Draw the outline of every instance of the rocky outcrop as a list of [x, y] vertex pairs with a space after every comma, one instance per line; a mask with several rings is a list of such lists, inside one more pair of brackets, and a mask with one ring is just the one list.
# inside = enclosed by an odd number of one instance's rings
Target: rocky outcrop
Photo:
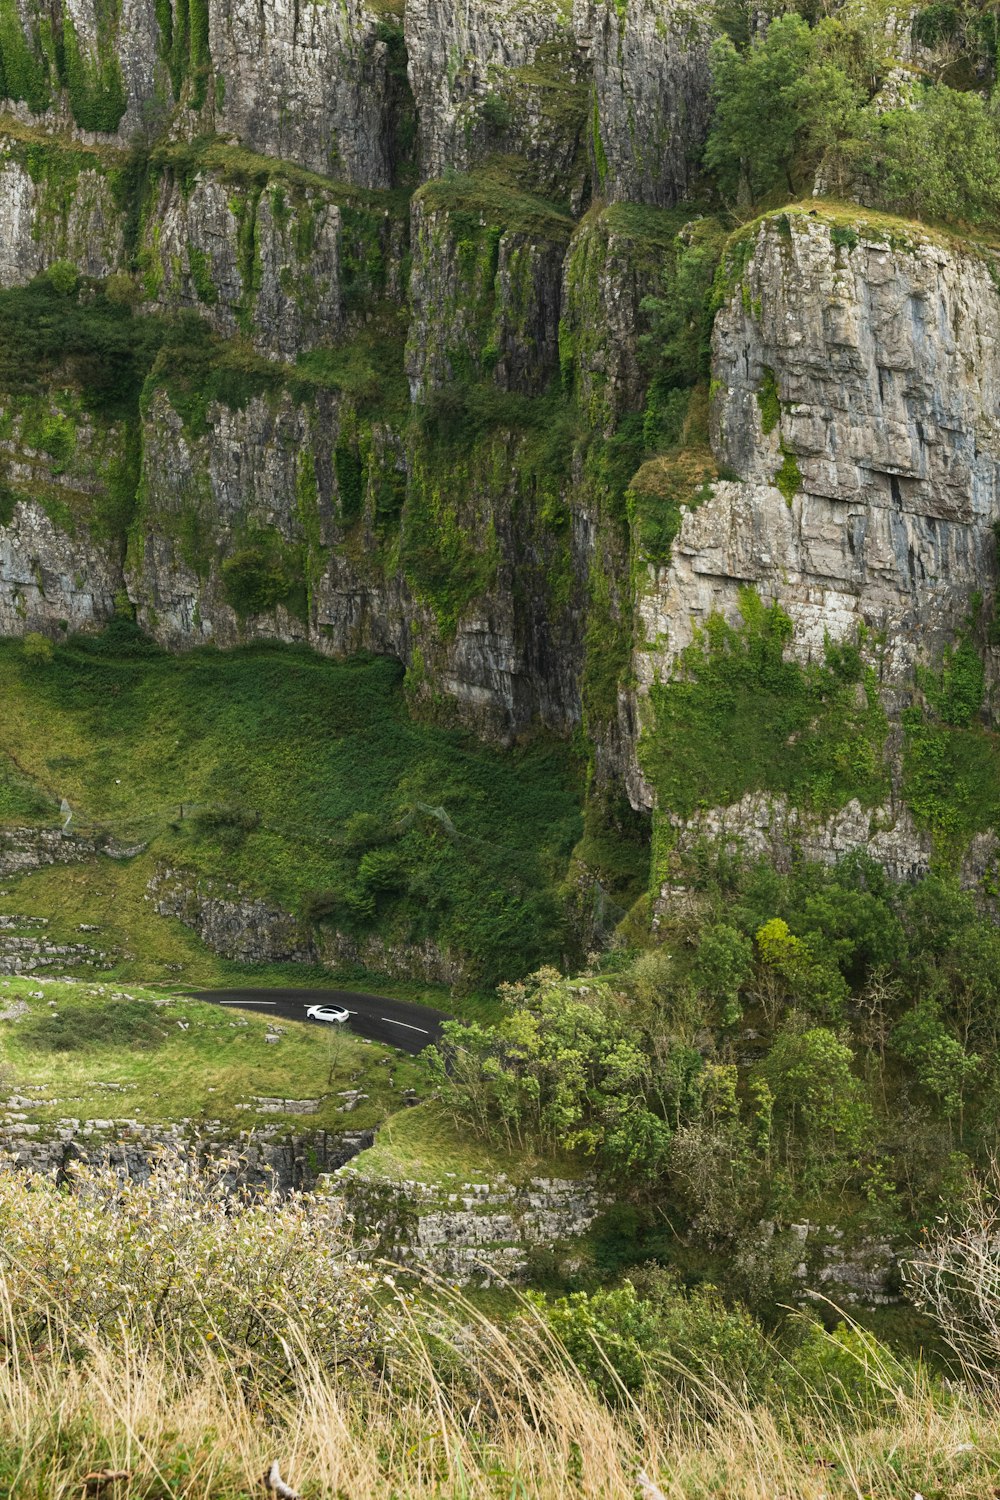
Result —
[[410, 1270], [428, 1272], [455, 1284], [489, 1286], [496, 1280], [506, 1283], [523, 1279], [533, 1253], [571, 1250], [573, 1242], [586, 1232], [602, 1207], [602, 1196], [591, 1181], [541, 1177], [516, 1185], [500, 1174], [490, 1182], [467, 1183], [451, 1175], [446, 1183], [434, 1184], [409, 1180], [396, 1181], [368, 1175], [348, 1165], [339, 1171], [331, 1187], [344, 1201], [355, 1228], [355, 1240], [362, 1256], [388, 1259]]
[[293, 917], [263, 899], [250, 896], [228, 883], [201, 879], [186, 872], [165, 868], [155, 874], [147, 886], [155, 909], [160, 916], [176, 918], [195, 931], [207, 946], [224, 957], [246, 963], [297, 961], [316, 963], [317, 956], [311, 933]]
[[[125, 845], [102, 834], [66, 832], [53, 828], [6, 826], [0, 829], [0, 878], [15, 877], [53, 864], [76, 863], [93, 857], [99, 853], [111, 858], [130, 858], [140, 852], [140, 846]], [[57, 810], [53, 804], [53, 820]]]
[[417, 111], [419, 168], [423, 179], [442, 177], [448, 170], [466, 172], [492, 154], [516, 156], [531, 187], [554, 198], [579, 199], [583, 189], [587, 91], [585, 56], [577, 45], [569, 18], [553, 0], [507, 0], [499, 6], [480, 0], [458, 6], [447, 0], [414, 0], [405, 7], [404, 22], [409, 74]]
[[589, 422], [599, 431], [610, 436], [622, 416], [642, 404], [649, 375], [640, 358], [640, 338], [648, 329], [648, 319], [642, 310], [643, 299], [663, 291], [663, 268], [677, 227], [666, 215], [622, 205], [590, 211], [574, 234], [564, 265], [560, 354], [564, 378], [573, 384]]
[[710, 112], [710, 79], [708, 52], [715, 28], [713, 8], [703, 0], [592, 0], [574, 0], [574, 26], [579, 44], [586, 46], [594, 74], [590, 148], [596, 191], [607, 200], [671, 206], [687, 195], [699, 148], [707, 131]]
[[128, 146], [136, 137], [149, 141], [170, 129], [182, 136], [214, 131], [239, 138], [249, 148], [364, 187], [388, 187], [394, 174], [394, 110], [398, 102], [390, 38], [397, 30], [355, 0], [336, 6], [300, 6], [283, 1], [256, 9], [238, 0], [167, 1], [154, 7], [153, 0], [119, 0], [112, 5], [86, 0], [56, 5], [54, 14], [31, 0], [20, 5], [23, 46], [12, 45], [17, 65], [5, 67], [9, 109], [17, 119], [75, 131], [87, 143], [103, 137]]
[[[468, 724], [505, 739], [539, 720], [556, 729], [578, 721], [583, 626], [582, 601], [590, 541], [586, 528], [570, 530], [568, 505], [544, 489], [536, 460], [522, 459], [523, 438], [504, 433], [470, 451], [449, 450], [446, 471], [427, 444], [377, 426], [359, 434], [355, 408], [329, 392], [299, 403], [289, 394], [251, 397], [243, 407], [209, 406], [204, 432], [192, 431], [163, 389], [149, 397], [143, 445], [142, 506], [127, 564], [128, 587], [141, 623], [163, 644], [177, 649], [210, 640], [225, 646], [260, 637], [305, 642], [336, 656], [364, 650], [397, 656], [410, 670], [407, 687], [418, 700], [445, 693]], [[399, 531], [398, 550], [384, 546], [383, 506], [388, 500], [396, 507], [389, 520]], [[567, 581], [569, 598], [554, 609], [550, 583], [557, 568]], [[450, 574], [439, 562], [440, 535], [452, 532]], [[562, 527], [550, 526], [553, 511], [565, 517]]]
[[741, 476], [739, 485], [721, 486], [708, 507], [691, 517], [676, 548], [698, 597], [672, 614], [701, 616], [714, 580], [742, 580], [781, 600], [797, 624], [793, 647], [803, 655], [821, 648], [824, 633], [840, 640], [861, 622], [885, 635], [883, 681], [906, 683], [919, 651], [938, 658], [968, 614], [970, 594], [995, 584], [994, 522], [1000, 513], [1000, 305], [988, 266], [976, 256], [957, 254], [915, 234], [909, 244], [799, 214], [770, 218], [754, 240], [739, 286], [717, 318], [713, 339], [713, 442], [719, 461]]
[[227, 882], [202, 878], [189, 871], [161, 868], [147, 885], [158, 915], [175, 918], [194, 930], [209, 948], [224, 957], [245, 963], [304, 962], [342, 969], [345, 964], [359, 964], [374, 973], [450, 985], [463, 981], [463, 965], [428, 939], [418, 944], [377, 933], [352, 935], [327, 927], [311, 927], [274, 905]]
[[[750, 861], [765, 859], [779, 870], [789, 870], [799, 858], [830, 865], [861, 848], [894, 879], [903, 883], [920, 879], [930, 872], [934, 859], [934, 842], [928, 829], [919, 827], [905, 803], [867, 808], [855, 798], [831, 815], [820, 816], [795, 806], [783, 795], [756, 791], [727, 806], [701, 809], [687, 819], [668, 812], [665, 821], [671, 832], [672, 847], [680, 858], [708, 845], [731, 856]], [[1000, 856], [1000, 838], [994, 830], [975, 835], [964, 852], [960, 869], [963, 885], [978, 886], [997, 869]], [[673, 892], [668, 883], [654, 902], [654, 927], [670, 905]]]
[[[27, 501], [18, 501], [12, 506], [9, 524], [0, 528], [0, 634], [19, 635], [30, 631], [91, 630], [105, 624], [114, 614], [114, 598], [122, 583], [120, 563], [82, 528], [70, 530], [55, 523], [47, 507]], [[12, 465], [15, 476], [23, 464]], [[0, 456], [6, 446], [0, 440]]]
[[31, 153], [14, 138], [0, 136], [0, 288], [24, 284], [56, 261], [68, 260], [89, 277], [104, 278], [121, 267], [123, 256], [123, 219], [100, 157], [82, 152], [67, 153], [61, 160], [62, 169], [58, 175], [49, 172], [45, 153]]
[[140, 1182], [148, 1178], [161, 1161], [193, 1159], [201, 1165], [209, 1165], [224, 1189], [311, 1190], [319, 1178], [336, 1170], [373, 1143], [373, 1131], [347, 1131], [336, 1134], [325, 1131], [300, 1132], [279, 1126], [259, 1125], [252, 1132], [234, 1132], [218, 1120], [194, 1123], [188, 1119], [159, 1127], [129, 1118], [88, 1120], [67, 1118], [46, 1126], [10, 1119], [0, 1125], [0, 1145], [17, 1167], [61, 1179], [73, 1162], [108, 1167]]
[[412, 401], [423, 402], [436, 388], [464, 378], [490, 376], [501, 389], [533, 394], [541, 392], [557, 373], [562, 267], [573, 222], [545, 207], [503, 192], [481, 199], [476, 193], [452, 195], [443, 184], [420, 191], [412, 202], [410, 310], [405, 359]]
[[394, 96], [390, 73], [391, 24], [356, 0], [334, 5], [299, 5], [296, 0], [280, 0], [255, 8], [241, 0], [211, 0], [208, 6], [208, 48], [212, 75], [205, 92], [217, 132], [234, 135], [255, 151], [297, 163], [324, 174], [370, 188], [390, 186], [393, 177], [391, 108]]
[[8, 975], [39, 974], [57, 970], [88, 968], [99, 970], [109, 969], [114, 961], [113, 956], [94, 947], [91, 943], [54, 941], [45, 934], [49, 919], [38, 917], [8, 916], [0, 914], [0, 973]]
[[333, 342], [343, 325], [339, 270], [341, 221], [339, 208], [330, 195], [316, 190], [293, 191], [281, 184], [234, 195], [232, 184], [217, 174], [201, 174], [189, 188], [177, 175], [168, 172], [160, 182], [157, 200], [147, 216], [141, 257], [150, 304], [161, 309], [191, 308], [202, 313], [221, 336], [248, 333], [256, 347], [269, 356], [292, 359], [318, 342]]
[[[995, 524], [1000, 513], [1000, 306], [988, 265], [913, 230], [900, 235], [794, 212], [770, 217], [727, 252], [729, 292], [713, 326], [712, 444], [726, 478], [682, 511], [668, 566], [641, 565], [637, 606], [640, 645], [632, 658], [640, 703], [653, 685], [670, 678], [697, 628], [716, 613], [737, 624], [743, 588], [780, 603], [793, 623], [787, 651], [801, 662], [823, 661], [827, 642], [859, 643], [892, 724], [914, 698], [916, 666], [936, 662], [966, 627], [977, 597], [992, 607], [997, 571]], [[852, 803], [830, 817], [807, 816], [780, 798], [753, 795], [730, 807], [704, 808], [688, 825], [663, 808], [678, 848], [704, 834], [784, 862], [795, 849], [827, 861], [863, 845], [903, 878], [927, 871], [932, 847], [929, 833], [917, 829], [899, 791], [899, 736], [888, 743], [893, 805], [869, 808]], [[984, 833], [962, 851], [963, 875], [972, 884], [995, 860], [995, 838]], [[654, 792], [634, 765], [629, 790], [636, 805], [652, 806]], [[984, 638], [987, 690], [997, 681], [998, 654]]]

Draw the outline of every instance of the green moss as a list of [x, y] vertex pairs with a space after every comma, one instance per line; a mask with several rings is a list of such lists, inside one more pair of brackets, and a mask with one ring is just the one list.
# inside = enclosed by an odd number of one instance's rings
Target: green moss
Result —
[[75, 421], [66, 412], [51, 409], [46, 401], [30, 403], [23, 415], [20, 433], [22, 442], [28, 447], [39, 450], [47, 455], [51, 461], [49, 467], [50, 472], [57, 475], [65, 471], [76, 451], [77, 434]]
[[918, 668], [917, 679], [925, 701], [904, 711], [903, 793], [920, 825], [933, 832], [937, 859], [950, 868], [956, 868], [972, 836], [1000, 823], [1000, 754], [995, 735], [978, 722], [985, 693], [985, 674], [982, 660], [971, 638], [978, 611], [976, 607], [956, 646], [946, 649], [940, 669]]
[[800, 490], [802, 486], [802, 476], [795, 456], [782, 442], [781, 451], [783, 456], [781, 466], [773, 477], [773, 482], [784, 498], [787, 506], [791, 507], [794, 497]]
[[97, 133], [114, 134], [117, 130], [128, 106], [118, 53], [118, 12], [112, 0], [104, 0], [96, 6], [97, 32], [96, 55], [92, 58], [82, 52], [71, 15], [64, 10], [62, 25], [62, 43], [65, 81], [74, 120], [80, 128]]
[[416, 196], [430, 212], [447, 211], [451, 217], [452, 232], [458, 240], [465, 234], [478, 240], [482, 232], [491, 228], [542, 235], [559, 239], [568, 239], [573, 227], [572, 220], [558, 205], [519, 189], [501, 174], [483, 171], [472, 174], [457, 174], [423, 185]]
[[780, 421], [781, 408], [774, 371], [765, 365], [761, 384], [756, 394], [761, 416], [762, 429], [765, 435], [770, 434]]
[[187, 260], [192, 282], [199, 301], [208, 306], [214, 306], [218, 299], [218, 293], [212, 278], [212, 266], [210, 257], [204, 252], [188, 242], [186, 249]]
[[153, 0], [160, 36], [160, 55], [168, 67], [174, 100], [180, 102], [186, 80], [190, 80], [189, 106], [194, 110], [201, 109], [205, 102], [211, 69], [208, 10], [206, 0]]
[[476, 493], [475, 473], [489, 460], [489, 449], [475, 451], [465, 459], [441, 444], [422, 441], [412, 450], [410, 482], [400, 545], [400, 562], [415, 593], [432, 607], [442, 637], [451, 638], [464, 611], [494, 585], [499, 552], [491, 520], [484, 523], [462, 499]]
[[766, 607], [751, 589], [741, 593], [742, 622], [732, 627], [719, 615], [711, 616], [681, 657], [675, 679], [650, 690], [650, 715], [640, 742], [640, 760], [662, 811], [690, 817], [697, 808], [731, 804], [750, 791], [784, 792], [796, 804], [824, 814], [856, 798], [865, 806], [877, 806], [889, 792], [884, 753], [887, 724], [873, 676], [855, 645], [827, 646], [824, 662], [803, 665], [784, 656], [792, 635], [792, 622], [777, 603]]
[[44, 52], [40, 35], [28, 38], [22, 26], [16, 0], [0, 0], [0, 97], [24, 102], [33, 113], [42, 113], [47, 110], [51, 101], [51, 89], [49, 61]]
[[680, 529], [685, 509], [695, 509], [709, 498], [716, 473], [715, 465], [708, 451], [679, 449], [646, 462], [634, 477], [626, 497], [627, 510], [634, 548], [641, 560], [661, 567], [669, 564], [673, 542]]
[[598, 97], [595, 90], [593, 101], [591, 134], [592, 140], [593, 158], [599, 186], [603, 186], [608, 174], [608, 162], [601, 134]]
[[585, 722], [591, 738], [617, 723], [619, 690], [628, 684], [632, 645], [631, 610], [615, 597], [609, 572], [599, 558], [594, 558], [589, 575], [589, 594], [582, 689]]
[[307, 618], [307, 594], [303, 548], [287, 541], [276, 528], [246, 529], [235, 550], [221, 565], [221, 580], [225, 598], [241, 619], [267, 614], [282, 606], [303, 619]]
[[836, 224], [832, 226], [830, 236], [832, 244], [836, 247], [852, 250], [859, 244], [859, 236], [856, 229], [848, 225]]
[[347, 524], [351, 524], [360, 517], [364, 506], [365, 490], [365, 472], [359, 455], [355, 446], [342, 442], [334, 449], [334, 469], [342, 517]]

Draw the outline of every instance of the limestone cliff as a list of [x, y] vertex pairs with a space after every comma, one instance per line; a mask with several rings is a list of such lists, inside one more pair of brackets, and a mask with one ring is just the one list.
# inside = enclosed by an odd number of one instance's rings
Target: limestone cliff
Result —
[[[691, 204], [709, 109], [710, 12], [696, 0], [501, 5], [412, 0], [403, 9], [275, 5], [252, 11], [240, 0], [137, 0], [47, 8], [25, 0], [0, 35], [0, 78], [8, 94], [0, 137], [0, 309], [13, 330], [0, 379], [0, 631], [92, 630], [125, 611], [169, 649], [279, 638], [339, 656], [363, 650], [397, 656], [414, 706], [507, 742], [539, 725], [565, 735], [583, 727], [596, 794], [654, 815], [661, 865], [705, 833], [786, 859], [797, 846], [827, 858], [865, 841], [900, 875], [924, 868], [941, 845], [943, 822], [919, 760], [919, 733], [985, 727], [996, 680], [997, 293], [991, 254], [852, 208], [793, 209], [736, 230]], [[768, 630], [829, 718], [846, 724], [827, 780], [780, 768], [679, 785], [673, 771], [688, 732], [671, 686], [698, 681], [697, 653], [731, 650], [752, 629]], [[972, 651], [984, 675], [980, 703], [959, 723], [936, 709], [956, 650]], [[995, 858], [982, 808], [950, 833], [949, 858], [976, 880]], [[775, 743], [774, 760], [802, 761], [823, 713]], [[771, 613], [758, 628], [749, 591]], [[19, 352], [18, 327], [42, 341]]]
[[[823, 663], [833, 646], [857, 649], [869, 675], [857, 679], [858, 701], [889, 712], [877, 752], [887, 769], [881, 797], [844, 798], [841, 808], [796, 808], [778, 779], [724, 807], [701, 806], [694, 815], [661, 802], [671, 844], [682, 847], [705, 835], [785, 861], [797, 849], [825, 861], [862, 846], [901, 878], [926, 872], [935, 851], [933, 820], [915, 802], [905, 725], [936, 697], [934, 683], [924, 675], [965, 639], [983, 677], [964, 717], [944, 714], [945, 725], [976, 724], [993, 704], [999, 664], [992, 625], [997, 575], [1000, 308], [991, 260], [914, 230], [796, 212], [769, 217], [728, 248], [728, 294], [715, 319], [712, 344], [712, 445], [723, 479], [682, 507], [668, 565], [641, 565], [637, 601], [638, 638], [633, 663], [641, 704], [686, 666], [685, 654], [719, 616], [739, 628], [745, 589], [779, 605], [789, 621], [786, 653], [805, 665]], [[971, 823], [954, 851], [971, 883], [994, 865], [998, 846], [987, 816], [980, 828]], [[657, 793], [636, 766], [631, 783], [634, 800], [652, 807]], [[646, 744], [657, 741], [656, 712], [642, 708]]]

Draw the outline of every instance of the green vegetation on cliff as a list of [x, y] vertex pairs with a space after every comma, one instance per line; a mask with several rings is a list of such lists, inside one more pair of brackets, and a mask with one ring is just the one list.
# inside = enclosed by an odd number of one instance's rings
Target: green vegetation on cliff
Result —
[[[334, 664], [304, 650], [263, 647], [225, 654], [207, 650], [172, 658], [122, 622], [100, 638], [73, 640], [37, 661], [15, 642], [0, 646], [0, 688], [5, 706], [0, 746], [18, 772], [12, 785], [25, 789], [25, 777], [47, 797], [50, 813], [32, 820], [54, 827], [60, 798], [67, 797], [83, 828], [102, 829], [128, 841], [150, 840], [157, 859], [198, 875], [241, 884], [301, 916], [362, 938], [375, 932], [388, 944], [433, 942], [452, 954], [469, 982], [488, 984], [560, 956], [567, 943], [558, 888], [581, 828], [577, 774], [567, 747], [545, 742], [501, 754], [462, 734], [412, 722], [407, 712], [399, 665], [385, 658]], [[10, 814], [24, 822], [26, 794], [19, 790]]]
[[827, 645], [824, 663], [803, 665], [786, 655], [792, 636], [792, 621], [778, 603], [767, 606], [749, 588], [741, 594], [742, 625], [733, 628], [720, 616], [711, 616], [681, 655], [676, 678], [651, 689], [651, 724], [642, 744], [643, 767], [657, 793], [659, 809], [686, 819], [699, 809], [736, 802], [748, 791], [786, 793], [792, 803], [823, 814], [857, 797], [865, 807], [875, 806], [889, 793], [888, 771], [883, 758], [888, 723], [877, 693], [874, 674], [856, 644]]

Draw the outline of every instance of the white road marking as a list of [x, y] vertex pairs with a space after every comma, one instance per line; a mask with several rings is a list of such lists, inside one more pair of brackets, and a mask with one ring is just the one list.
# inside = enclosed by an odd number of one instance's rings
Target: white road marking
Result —
[[380, 1018], [383, 1022], [403, 1027], [426, 1034], [430, 1034], [429, 1030], [384, 1016]]
[[222, 1000], [217, 1003], [224, 1005], [230, 1005], [240, 1007], [248, 1005], [276, 1005], [278, 1002], [265, 1000]]

